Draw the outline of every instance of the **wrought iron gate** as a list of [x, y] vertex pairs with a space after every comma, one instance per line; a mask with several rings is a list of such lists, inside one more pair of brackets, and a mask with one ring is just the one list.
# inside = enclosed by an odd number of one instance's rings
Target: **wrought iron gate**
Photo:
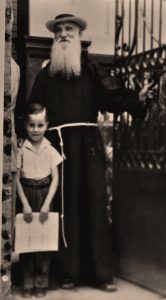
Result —
[[[166, 169], [166, 74], [165, 70], [166, 56], [166, 46], [162, 46], [162, 47], [145, 52], [142, 54], [135, 55], [121, 60], [115, 71], [121, 72], [120, 76], [123, 76], [125, 81], [126, 86], [134, 90], [138, 90], [145, 85], [150, 83], [152, 84], [153, 96], [149, 95], [149, 99], [147, 100], [148, 110], [145, 120], [132, 119], [132, 117], [125, 114], [115, 119], [115, 133], [114, 137], [115, 161], [118, 167], [136, 168], [136, 167], [148, 169]], [[142, 65], [147, 64], [146, 70]], [[155, 61], [154, 58], [155, 54], [157, 57]], [[146, 61], [148, 56], [149, 62]]]
[[[148, 104], [148, 112], [144, 120], [133, 119], [128, 113], [115, 117], [114, 124], [114, 183], [113, 187], [114, 193], [114, 216], [117, 263], [117, 271], [119, 275], [165, 295], [166, 293], [165, 281], [166, 271], [166, 260], [165, 256], [166, 248], [166, 222], [165, 218], [166, 212], [166, 98], [166, 47], [164, 40], [163, 12], [166, 8], [166, 1], [162, 0], [120, 0], [116, 0], [116, 24], [115, 45], [116, 65], [112, 72], [112, 76], [118, 76], [123, 78], [127, 87], [139, 91], [141, 87], [152, 82], [153, 96], [149, 95]], [[150, 12], [147, 19], [147, 7], [150, 7]], [[128, 17], [128, 21], [126, 25], [125, 18], [126, 14]], [[131, 16], [134, 11], [134, 17]], [[142, 32], [139, 37], [140, 30]]]
[[[152, 83], [152, 89], [154, 93], [153, 97], [149, 97], [148, 106], [148, 113], [144, 121], [131, 120], [131, 116], [123, 115], [115, 119], [115, 132], [114, 136], [115, 162], [117, 162], [118, 166], [123, 165], [127, 167], [137, 167], [153, 169], [166, 169], [166, 159], [165, 155], [166, 147], [166, 136], [165, 132], [166, 128], [166, 44], [162, 44], [166, 38], [164, 35], [163, 10], [166, 12], [166, 0], [117, 0], [115, 3], [116, 16], [115, 20], [116, 24], [115, 45], [115, 55], [117, 62], [115, 67], [112, 71], [112, 76], [122, 77], [127, 87], [135, 90], [139, 90], [146, 84]], [[148, 19], [146, 18], [147, 12], [147, 8], [150, 8]], [[128, 18], [128, 22], [126, 25], [125, 18], [126, 14]], [[138, 35], [142, 28], [142, 31], [138, 39]], [[134, 28], [131, 30], [132, 24]], [[132, 19], [132, 12], [134, 16]]]

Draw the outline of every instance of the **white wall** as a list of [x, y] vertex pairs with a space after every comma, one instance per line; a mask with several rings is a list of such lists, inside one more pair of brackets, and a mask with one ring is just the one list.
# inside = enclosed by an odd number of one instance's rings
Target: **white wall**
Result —
[[[138, 13], [139, 17], [138, 18], [138, 52], [142, 52], [143, 50], [143, 21], [145, 20], [146, 25], [145, 28], [146, 43], [145, 50], [149, 50], [151, 47], [151, 18], [152, 0], [146, 0], [146, 17], [145, 19], [143, 15], [144, 9], [144, 0], [139, 0], [138, 9]], [[159, 22], [160, 0], [153, 0], [154, 4], [154, 29], [153, 35], [154, 37], [153, 48], [157, 48], [159, 46], [157, 42], [159, 35]], [[161, 43], [166, 43], [166, 36], [165, 32], [166, 24], [166, 1], [164, 0], [162, 2], [162, 30]], [[124, 36], [125, 41], [128, 41], [129, 29], [128, 22], [128, 18], [129, 4], [130, 0], [125, 0], [125, 13], [124, 11], [125, 26]], [[135, 9], [135, 0], [132, 0], [131, 3], [132, 24], [131, 25], [131, 36], [133, 36], [134, 27]]]
[[[52, 37], [52, 34], [46, 29], [45, 25], [46, 21], [54, 18], [58, 14], [67, 12], [75, 14], [85, 19], [88, 24], [88, 30], [86, 30], [83, 38], [89, 36], [93, 43], [89, 50], [94, 53], [114, 54], [114, 43], [115, 21], [115, 2], [118, 0], [29, 0], [30, 11], [29, 35]], [[138, 28], [138, 52], [142, 52], [143, 32], [143, 18], [142, 13], [144, 0], [140, 0], [138, 10], [139, 15]], [[151, 29], [151, 24], [150, 20], [151, 16], [151, 6], [152, 0], [146, 0], [147, 5], [146, 10], [146, 50], [150, 50], [150, 35], [147, 28]], [[129, 28], [128, 23], [129, 18], [128, 14], [129, 4], [129, 0], [124, 0], [124, 21], [125, 25], [124, 38], [124, 42], [128, 43]], [[154, 20], [154, 36], [158, 38], [159, 30], [159, 8], [160, 0], [154, 0], [154, 11], [155, 15]], [[162, 24], [162, 43], [166, 43], [166, 36], [165, 32], [166, 24], [166, 1], [163, 0], [162, 17], [163, 17]], [[132, 8], [132, 13], [131, 36], [133, 36], [134, 24], [134, 8], [135, 0], [131, 0]], [[121, 1], [119, 1], [119, 14], [121, 14]], [[153, 48], [158, 47], [158, 43], [154, 42]]]
[[78, 16], [83, 18], [87, 21], [88, 25], [88, 30], [85, 31], [83, 38], [90, 39], [93, 41], [92, 45], [89, 50], [94, 53], [100, 53], [107, 54], [114, 53], [114, 34], [115, 30], [114, 28], [115, 0], [30, 0], [30, 13], [29, 34], [35, 36], [40, 36], [53, 37], [52, 33], [47, 30], [45, 26], [47, 20], [54, 19], [56, 15], [63, 13], [72, 13]]

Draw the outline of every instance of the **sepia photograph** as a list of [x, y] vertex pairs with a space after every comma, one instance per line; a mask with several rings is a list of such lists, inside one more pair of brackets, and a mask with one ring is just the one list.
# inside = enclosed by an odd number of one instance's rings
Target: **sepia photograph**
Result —
[[1, 250], [0, 261], [1, 268], [0, 291], [0, 300], [15, 300], [40, 298], [44, 300], [110, 300], [151, 300], [166, 299], [166, 33], [166, 0], [1, 0], [0, 5], [0, 139], [0, 229], [1, 233], [0, 246]]

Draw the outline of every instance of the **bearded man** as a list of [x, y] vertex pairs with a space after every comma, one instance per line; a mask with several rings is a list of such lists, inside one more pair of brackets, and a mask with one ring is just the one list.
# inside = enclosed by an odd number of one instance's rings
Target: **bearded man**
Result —
[[81, 45], [80, 40], [83, 30], [87, 27], [87, 23], [82, 19], [69, 14], [58, 15], [54, 20], [47, 21], [46, 25], [49, 30], [54, 33], [54, 42], [52, 48], [50, 62], [47, 66], [42, 69], [37, 76], [30, 95], [30, 102], [38, 101], [47, 107], [49, 118], [49, 126], [48, 137], [56, 148], [60, 141], [61, 148], [60, 150], [65, 157], [62, 169], [61, 178], [61, 217], [62, 221], [61, 226], [61, 240], [59, 253], [62, 287], [70, 289], [79, 283], [95, 283], [103, 289], [107, 291], [115, 291], [116, 287], [113, 281], [113, 259], [111, 249], [111, 240], [106, 211], [107, 201], [106, 190], [105, 171], [106, 163], [103, 142], [97, 124], [98, 111], [103, 112], [107, 111], [118, 114], [127, 111], [131, 114], [140, 116], [145, 113], [145, 107], [144, 102], [148, 88], [142, 91], [139, 96], [133, 91], [124, 88], [118, 89], [112, 89], [107, 80], [107, 87], [102, 78], [101, 68], [96, 64], [87, 59], [82, 60], [81, 55]]

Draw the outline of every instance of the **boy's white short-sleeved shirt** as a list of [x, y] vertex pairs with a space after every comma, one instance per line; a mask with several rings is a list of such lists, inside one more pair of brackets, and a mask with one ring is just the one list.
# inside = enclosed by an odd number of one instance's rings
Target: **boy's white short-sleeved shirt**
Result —
[[49, 176], [54, 168], [56, 168], [63, 160], [62, 156], [57, 151], [45, 137], [44, 137], [38, 151], [35, 150], [35, 149], [31, 143], [28, 139], [25, 140], [22, 146], [18, 151], [17, 160], [17, 168], [20, 169], [21, 173], [21, 177], [29, 178], [38, 180], [43, 178]]

